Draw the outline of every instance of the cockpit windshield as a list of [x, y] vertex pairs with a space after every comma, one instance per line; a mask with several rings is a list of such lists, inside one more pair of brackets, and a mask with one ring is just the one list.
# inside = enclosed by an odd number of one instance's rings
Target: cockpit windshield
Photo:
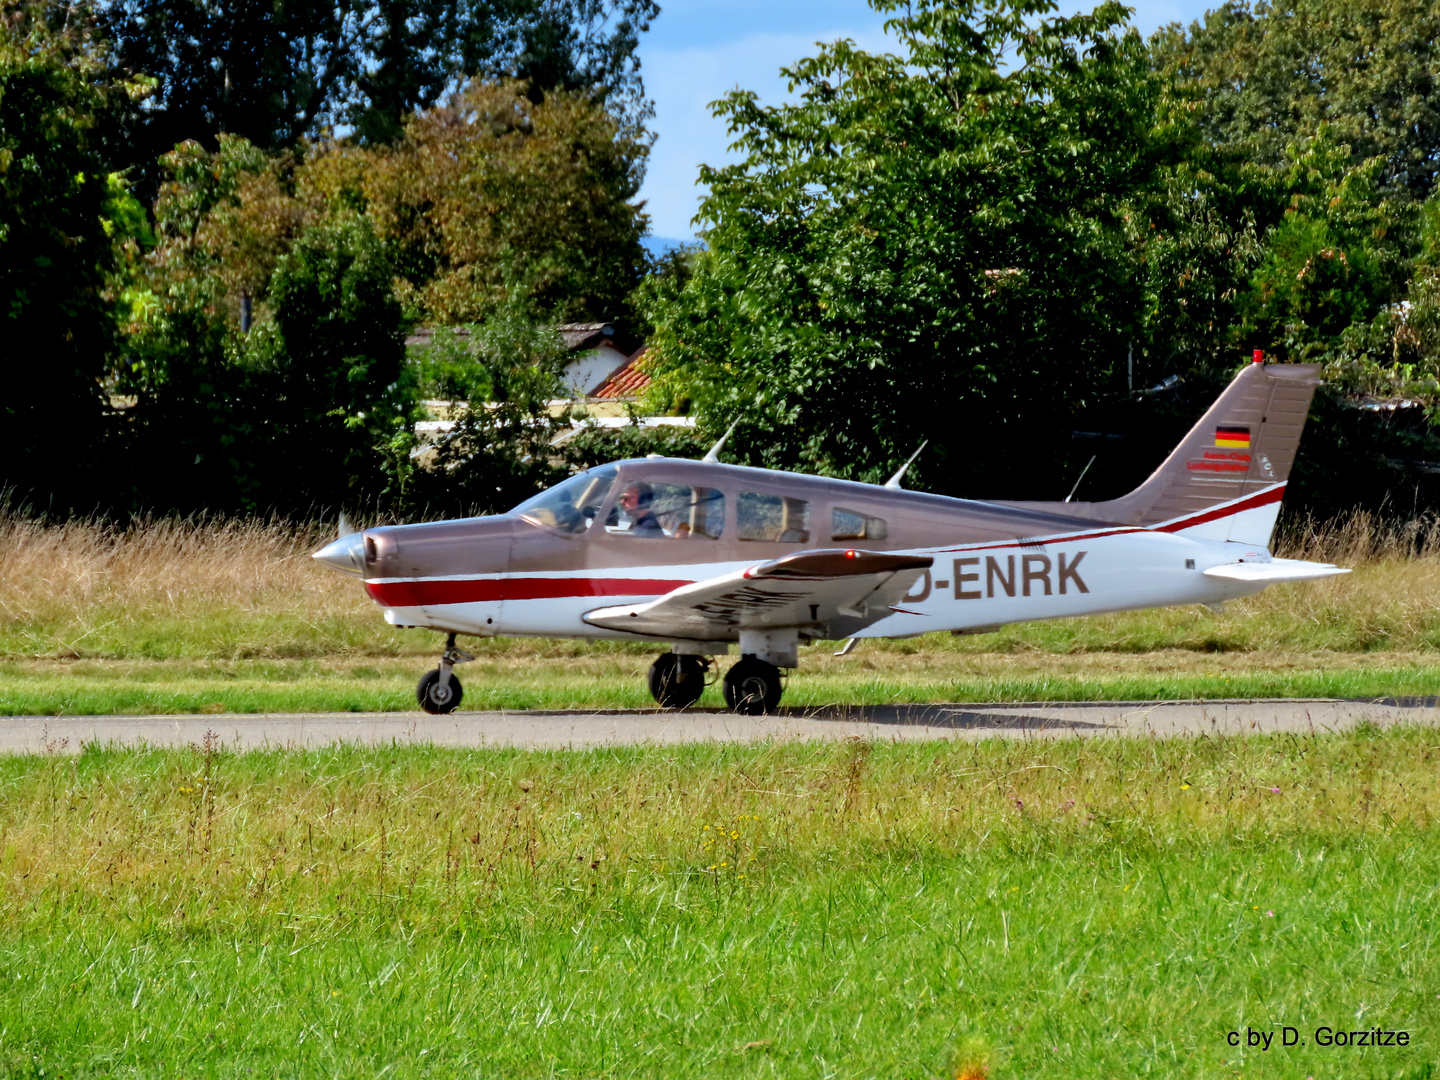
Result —
[[511, 512], [537, 524], [572, 534], [584, 533], [593, 520], [613, 485], [618, 471], [615, 465], [606, 465], [580, 473], [518, 505]]

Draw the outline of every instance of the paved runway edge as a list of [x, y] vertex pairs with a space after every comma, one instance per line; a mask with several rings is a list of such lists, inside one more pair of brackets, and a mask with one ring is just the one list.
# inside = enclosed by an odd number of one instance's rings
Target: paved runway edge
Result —
[[1440, 700], [1428, 698], [1363, 701], [1296, 699], [1168, 702], [1083, 702], [1011, 704], [956, 703], [878, 706], [834, 706], [754, 718], [707, 709], [681, 713], [564, 711], [462, 712], [443, 717], [421, 713], [335, 714], [230, 714], [0, 718], [0, 754], [78, 753], [85, 745], [181, 747], [201, 744], [210, 733], [231, 750], [311, 748], [344, 743], [364, 746], [421, 745], [467, 748], [578, 749], [713, 742], [736, 743], [857, 738], [890, 741], [991, 738], [1166, 737], [1339, 732], [1365, 723], [1384, 728], [1402, 723], [1440, 726]]

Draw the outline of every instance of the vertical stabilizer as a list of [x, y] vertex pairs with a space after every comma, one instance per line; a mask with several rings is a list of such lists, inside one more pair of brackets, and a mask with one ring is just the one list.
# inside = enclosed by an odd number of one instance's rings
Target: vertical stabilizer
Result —
[[1103, 521], [1157, 528], [1199, 537], [1268, 546], [1319, 376], [1319, 364], [1251, 364], [1242, 370], [1158, 469], [1139, 487], [1119, 499], [1096, 503], [1014, 504]]

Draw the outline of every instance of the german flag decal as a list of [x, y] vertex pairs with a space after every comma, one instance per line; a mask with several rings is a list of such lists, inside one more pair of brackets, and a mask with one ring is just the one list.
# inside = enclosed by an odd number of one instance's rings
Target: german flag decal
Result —
[[1251, 443], [1249, 428], [1244, 426], [1226, 425], [1220, 425], [1216, 427], [1215, 444], [1218, 447], [1236, 449], [1248, 449]]

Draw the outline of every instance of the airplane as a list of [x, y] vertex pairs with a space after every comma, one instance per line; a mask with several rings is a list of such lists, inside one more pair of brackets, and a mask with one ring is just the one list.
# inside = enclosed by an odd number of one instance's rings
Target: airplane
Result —
[[983, 633], [1017, 622], [1185, 604], [1218, 605], [1278, 583], [1311, 580], [1349, 572], [1334, 565], [1273, 557], [1269, 545], [1319, 373], [1319, 365], [1266, 364], [1258, 351], [1157, 470], [1131, 493], [1102, 502], [996, 502], [953, 498], [901, 489], [907, 463], [885, 485], [877, 485], [726, 464], [717, 460], [723, 437], [702, 461], [653, 456], [617, 461], [579, 473], [500, 515], [372, 528], [339, 537], [312, 558], [360, 577], [391, 625], [447, 633], [440, 664], [420, 678], [416, 699], [429, 714], [449, 714], [463, 701], [455, 666], [475, 658], [455, 644], [458, 636], [510, 635], [639, 641], [669, 645], [648, 670], [649, 691], [661, 708], [684, 709], [699, 701], [713, 659], [738, 646], [739, 657], [722, 677], [723, 700], [735, 712], [758, 716], [778, 708], [786, 669], [796, 669], [802, 642], [914, 637], [928, 632]]

